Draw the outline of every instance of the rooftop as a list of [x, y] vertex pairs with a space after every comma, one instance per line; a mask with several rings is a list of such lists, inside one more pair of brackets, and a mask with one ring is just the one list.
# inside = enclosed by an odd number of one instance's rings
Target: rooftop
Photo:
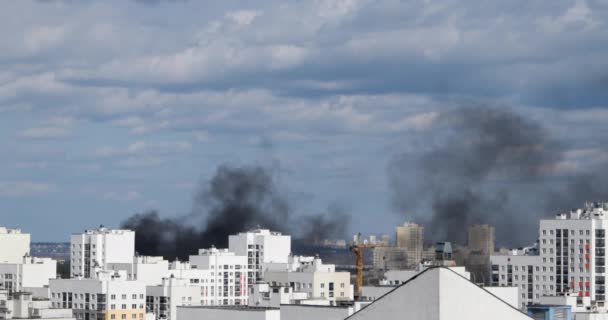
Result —
[[257, 307], [242, 305], [229, 305], [225, 306], [178, 306], [178, 308], [199, 309], [216, 309], [225, 310], [246, 311], [261, 311], [276, 310], [280, 310], [279, 308], [269, 307]]

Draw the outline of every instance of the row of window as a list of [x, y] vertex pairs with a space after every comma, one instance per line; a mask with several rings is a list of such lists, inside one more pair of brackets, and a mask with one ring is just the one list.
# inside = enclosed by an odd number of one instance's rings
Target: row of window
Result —
[[[579, 235], [590, 235], [590, 230], [581, 230], [583, 229], [579, 230]], [[551, 229], [548, 230], [549, 235], [553, 235], [555, 234], [555, 230]], [[574, 235], [576, 231], [571, 229], [570, 231], [570, 235]], [[547, 235], [547, 230], [542, 230], [542, 235]], [[561, 235], [561, 229], [557, 229], [560, 233]], [[562, 230], [566, 231], [569, 229], [564, 229]], [[565, 234], [566, 236], [568, 235], [566, 234]], [[599, 229], [598, 231], [600, 231]], [[603, 231], [602, 229], [601, 231]]]

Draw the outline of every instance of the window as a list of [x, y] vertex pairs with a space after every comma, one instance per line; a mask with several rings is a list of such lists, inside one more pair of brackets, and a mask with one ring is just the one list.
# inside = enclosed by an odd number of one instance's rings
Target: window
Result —
[[123, 294], [122, 297], [123, 301], [125, 299], [127, 299], [127, 295], [125, 294]]
[[320, 285], [321, 288], [324, 288], [325, 286], [324, 282], [323, 284], [322, 282]]
[[116, 319], [116, 315], [114, 314], [112, 314], [111, 317], [112, 320]]
[[126, 320], [124, 319], [128, 319], [127, 318], [126, 314], [122, 314], [121, 317], [121, 319]]
[[111, 300], [115, 300], [116, 299], [116, 295], [112, 294], [111, 296]]
[[137, 294], [133, 294], [132, 297], [132, 299], [137, 299]]

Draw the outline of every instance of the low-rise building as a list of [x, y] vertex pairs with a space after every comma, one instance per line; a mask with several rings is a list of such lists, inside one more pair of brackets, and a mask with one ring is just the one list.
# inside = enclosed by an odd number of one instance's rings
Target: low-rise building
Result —
[[157, 320], [176, 320], [177, 306], [200, 306], [202, 301], [201, 287], [200, 284], [192, 285], [188, 279], [164, 278], [161, 285], [146, 287], [146, 310], [154, 313]]
[[52, 306], [56, 308], [68, 308], [73, 309], [75, 318], [79, 320], [144, 320], [146, 316], [145, 302], [146, 288], [144, 283], [133, 280], [127, 280], [126, 271], [101, 271], [93, 278], [54, 279], [50, 281], [51, 300]]
[[47, 299], [36, 299], [29, 293], [16, 293], [10, 294], [5, 290], [0, 292], [0, 319], [24, 319], [57, 320], [74, 320], [73, 314], [71, 309], [57, 308], [51, 308], [51, 302]]
[[25, 256], [17, 263], [0, 263], [0, 288], [8, 291], [10, 293], [24, 291], [25, 288], [39, 288], [48, 287], [50, 279], [55, 279], [57, 274], [57, 263], [55, 260], [48, 258], [38, 258]]
[[131, 263], [107, 263], [107, 270], [123, 270], [127, 272], [127, 278], [130, 280], [137, 280], [142, 282], [149, 286], [159, 285], [162, 284], [164, 278], [169, 275], [169, 262], [162, 257], [150, 256], [134, 256]]
[[265, 272], [265, 281], [274, 287], [283, 286], [292, 288], [294, 292], [305, 292], [307, 295], [307, 299], [317, 299], [326, 300], [334, 302], [343, 301], [351, 301], [354, 297], [354, 289], [350, 282], [350, 272], [336, 272], [335, 265], [322, 263], [321, 259], [310, 257], [291, 257], [289, 264], [285, 266], [285, 270], [280, 270], [276, 268]]
[[399, 247], [377, 247], [373, 249], [373, 263], [374, 269], [381, 270], [392, 270], [407, 269], [409, 265], [408, 254], [407, 248]]

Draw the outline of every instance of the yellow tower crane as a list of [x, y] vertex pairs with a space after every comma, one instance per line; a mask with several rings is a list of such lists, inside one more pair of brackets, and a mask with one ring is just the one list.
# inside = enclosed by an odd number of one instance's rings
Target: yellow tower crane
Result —
[[384, 247], [387, 245], [381, 244], [361, 244], [360, 241], [361, 236], [359, 234], [356, 241], [349, 249], [355, 254], [356, 258], [356, 264], [355, 262], [356, 270], [356, 274], [355, 293], [354, 293], [356, 297], [360, 297], [361, 291], [363, 284], [363, 249], [375, 248], [380, 247]]

